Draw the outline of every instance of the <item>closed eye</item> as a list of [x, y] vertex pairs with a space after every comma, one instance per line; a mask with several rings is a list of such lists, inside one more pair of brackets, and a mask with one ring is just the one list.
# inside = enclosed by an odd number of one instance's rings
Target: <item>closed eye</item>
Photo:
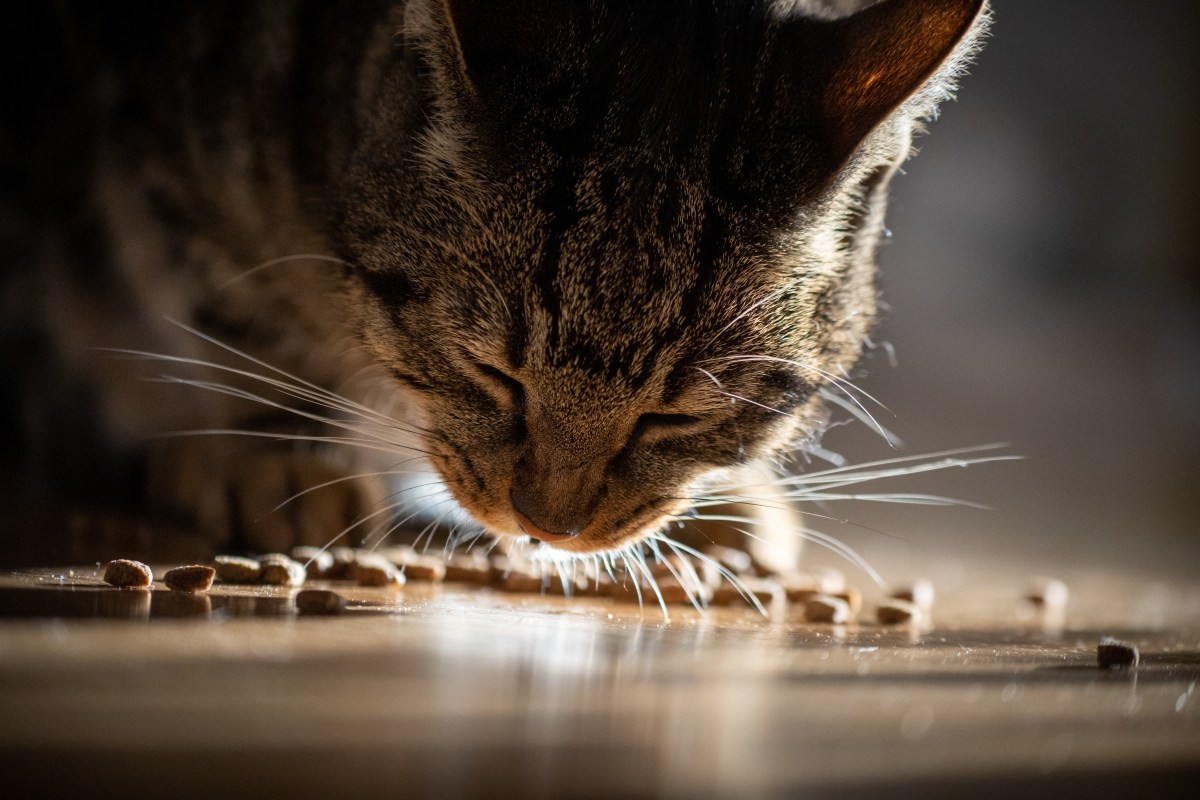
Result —
[[665, 439], [686, 435], [697, 431], [703, 424], [704, 420], [694, 415], [683, 414], [644, 413], [638, 418], [630, 441], [640, 444], [648, 444]]
[[518, 380], [498, 369], [489, 365], [472, 360], [471, 364], [475, 369], [485, 390], [505, 409], [511, 411], [518, 411], [524, 406], [525, 390], [523, 384]]

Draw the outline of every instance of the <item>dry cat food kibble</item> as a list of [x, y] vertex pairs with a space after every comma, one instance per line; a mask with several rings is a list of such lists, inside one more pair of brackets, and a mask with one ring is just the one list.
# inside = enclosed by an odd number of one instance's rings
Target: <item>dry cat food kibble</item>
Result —
[[449, 556], [445, 563], [445, 572], [444, 581], [449, 582], [456, 582], [486, 585], [491, 581], [490, 563], [486, 555], [482, 553], [456, 553]]
[[297, 546], [291, 550], [291, 558], [304, 566], [306, 570], [306, 577], [310, 580], [317, 580], [329, 577], [334, 565], [334, 555], [328, 550], [311, 546]]
[[217, 580], [222, 582], [235, 583], [257, 583], [261, 579], [262, 567], [258, 560], [228, 555], [217, 555], [214, 560], [214, 567]]
[[175, 568], [166, 572], [163, 579], [165, 583], [172, 591], [190, 593], [206, 592], [211, 588], [215, 575], [215, 568], [203, 565], [190, 565]]
[[1135, 645], [1109, 637], [1103, 637], [1097, 649], [1097, 658], [1099, 667], [1104, 669], [1123, 668], [1133, 668], [1138, 666], [1140, 658], [1139, 650]]
[[853, 587], [846, 587], [843, 591], [832, 593], [832, 596], [842, 600], [847, 604], [851, 618], [857, 617], [861, 610], [862, 606], [862, 596], [860, 591]]
[[262, 569], [260, 581], [268, 585], [294, 587], [303, 585], [306, 578], [306, 571], [303, 565], [282, 554], [269, 554], [259, 558]]
[[333, 615], [341, 613], [345, 609], [346, 603], [345, 598], [332, 591], [316, 589], [301, 590], [295, 597], [296, 608], [301, 614], [312, 615]]
[[121, 588], [149, 588], [153, 582], [153, 574], [151, 568], [147, 565], [138, 561], [123, 559], [118, 559], [109, 562], [105, 568], [103, 580], [110, 585]]
[[909, 585], [893, 589], [890, 598], [906, 601], [912, 603], [923, 610], [928, 611], [932, 608], [935, 594], [933, 584], [925, 579], [915, 579]]
[[359, 586], [386, 587], [399, 587], [406, 582], [404, 575], [397, 572], [392, 565], [381, 559], [361, 558], [358, 563], [355, 570], [355, 579]]
[[715, 545], [711, 545], [704, 550], [705, 555], [709, 558], [714, 560], [723, 568], [736, 575], [748, 575], [752, 568], [752, 561], [750, 556], [747, 552], [733, 548]]
[[754, 605], [743, 593], [747, 593], [768, 611], [784, 603], [785, 595], [782, 585], [776, 579], [747, 576], [739, 578], [736, 586], [728, 581], [721, 584], [713, 593], [711, 604], [717, 606], [739, 605], [743, 603]]
[[1026, 600], [1038, 608], [1050, 612], [1060, 612], [1065, 609], [1069, 598], [1069, 591], [1065, 583], [1058, 579], [1042, 576], [1036, 576], [1030, 579]]
[[882, 625], [898, 625], [919, 624], [922, 619], [922, 609], [914, 603], [906, 600], [894, 598], [881, 603], [877, 608], [876, 619]]
[[446, 566], [442, 560], [434, 556], [413, 554], [405, 559], [402, 568], [403, 572], [410, 581], [440, 582], [445, 578]]
[[821, 594], [810, 598], [804, 605], [804, 617], [807, 622], [839, 624], [847, 622], [851, 619], [851, 609], [849, 603], [841, 597], [825, 594]]
[[786, 598], [789, 603], [801, 604], [816, 596], [824, 593], [819, 585], [808, 576], [798, 575], [791, 575], [784, 578], [782, 582]]
[[357, 554], [354, 549], [347, 547], [333, 547], [328, 551], [332, 558], [332, 563], [324, 577], [328, 579], [338, 579], [353, 580], [352, 573], [357, 563]]
[[673, 578], [661, 579], [658, 584], [660, 593], [664, 602], [670, 604], [698, 604], [704, 607], [710, 603], [713, 593], [713, 589], [706, 585], [697, 583], [694, 579], [690, 579], [685, 576], [682, 582]]

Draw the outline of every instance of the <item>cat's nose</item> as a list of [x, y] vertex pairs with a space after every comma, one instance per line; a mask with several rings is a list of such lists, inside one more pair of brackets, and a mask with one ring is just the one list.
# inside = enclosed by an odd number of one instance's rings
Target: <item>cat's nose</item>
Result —
[[575, 538], [582, 531], [583, 526], [556, 529], [536, 522], [527, 510], [528, 503], [522, 503], [517, 491], [510, 490], [510, 499], [514, 513], [518, 523], [524, 532], [532, 538], [545, 542], [561, 542]]

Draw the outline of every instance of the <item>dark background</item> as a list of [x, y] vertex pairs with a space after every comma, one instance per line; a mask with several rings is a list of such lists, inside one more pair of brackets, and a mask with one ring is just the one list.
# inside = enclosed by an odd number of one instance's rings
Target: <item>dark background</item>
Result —
[[[906, 442], [900, 454], [1003, 441], [1026, 460], [944, 472], [887, 483], [885, 488], [923, 490], [987, 504], [992, 511], [845, 504], [836, 512], [881, 533], [833, 523], [813, 524], [854, 544], [887, 574], [938, 571], [950, 585], [967, 585], [989, 574], [1040, 572], [1109, 574], [1153, 586], [1155, 577], [1186, 588], [1176, 599], [1200, 606], [1200, 276], [1198, 257], [1200, 106], [1198, 3], [998, 0], [992, 35], [953, 103], [948, 103], [895, 184], [888, 223], [895, 236], [880, 251], [885, 312], [878, 338], [894, 346], [896, 365], [880, 348], [867, 361], [859, 383], [896, 413], [875, 413]], [[889, 447], [858, 424], [831, 432], [825, 443], [857, 460], [889, 455]]]

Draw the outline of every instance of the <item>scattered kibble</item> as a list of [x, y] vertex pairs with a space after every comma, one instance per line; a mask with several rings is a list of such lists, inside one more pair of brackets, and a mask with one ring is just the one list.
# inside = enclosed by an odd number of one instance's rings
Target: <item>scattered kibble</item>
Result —
[[392, 565], [371, 559], [360, 559], [355, 572], [355, 579], [359, 586], [386, 587], [397, 587], [405, 583], [405, 577], [396, 571]]
[[300, 591], [295, 598], [296, 607], [299, 613], [307, 615], [333, 615], [340, 614], [346, 607], [345, 597], [335, 592], [321, 589], [309, 589]]
[[913, 602], [896, 598], [893, 598], [879, 604], [876, 611], [876, 618], [879, 624], [888, 626], [899, 625], [915, 625], [920, 623], [922, 619], [922, 609]]
[[262, 566], [258, 560], [230, 555], [217, 555], [214, 560], [214, 567], [217, 581], [235, 583], [256, 583], [260, 581], [262, 573]]
[[841, 597], [827, 594], [820, 594], [809, 599], [804, 605], [804, 617], [807, 622], [814, 623], [820, 623], [841, 624], [847, 622], [852, 617], [849, 603]]
[[291, 552], [291, 558], [305, 567], [307, 580], [320, 580], [328, 577], [334, 566], [334, 556], [329, 550], [311, 546], [296, 546]]
[[851, 618], [857, 617], [861, 610], [862, 606], [862, 594], [857, 588], [851, 587], [846, 587], [843, 591], [832, 593], [832, 596], [842, 600], [847, 604]]
[[258, 559], [262, 569], [260, 580], [263, 584], [290, 587], [295, 587], [303, 585], [307, 574], [303, 565], [287, 556], [282, 554], [268, 554]]
[[927, 612], [932, 609], [935, 595], [933, 584], [929, 580], [919, 578], [914, 580], [906, 586], [898, 587], [893, 590], [890, 596], [891, 598], [906, 601], [912, 603], [922, 610]]
[[748, 552], [734, 548], [712, 545], [703, 550], [706, 556], [714, 560], [724, 568], [735, 575], [742, 575], [749, 574], [752, 569], [752, 560]]
[[801, 604], [818, 595], [823, 594], [822, 589], [809, 576], [797, 575], [785, 576], [782, 582], [788, 603]]
[[1065, 609], [1069, 598], [1069, 590], [1064, 582], [1054, 578], [1042, 576], [1035, 576], [1029, 580], [1029, 586], [1026, 596], [1026, 600], [1038, 608], [1050, 612], [1060, 612]]
[[328, 550], [333, 560], [324, 578], [333, 580], [353, 580], [353, 571], [357, 566], [358, 554], [353, 548], [345, 547], [333, 547]]
[[214, 568], [206, 565], [188, 565], [174, 568], [166, 572], [163, 579], [168, 588], [173, 591], [187, 593], [199, 593], [208, 591], [211, 587], [216, 573]]
[[1109, 637], [1103, 637], [1097, 649], [1097, 658], [1099, 667], [1103, 669], [1126, 668], [1134, 668], [1138, 666], [1140, 659], [1139, 650], [1135, 645]]
[[487, 557], [482, 553], [458, 553], [450, 556], [446, 559], [444, 581], [449, 582], [455, 582], [485, 585], [490, 582], [490, 563]]
[[743, 593], [747, 593], [768, 610], [782, 603], [786, 599], [782, 584], [775, 579], [747, 576], [738, 578], [736, 587], [733, 582], [725, 581], [713, 593], [711, 604], [719, 606], [735, 605], [750, 602]]
[[816, 582], [820, 586], [824, 593], [831, 595], [835, 595], [847, 591], [847, 584], [844, 574], [835, 568], [829, 567], [817, 567], [808, 571]]
[[153, 582], [153, 574], [151, 568], [147, 565], [138, 561], [123, 559], [115, 559], [106, 565], [103, 578], [106, 583], [119, 588], [149, 588]]
[[435, 556], [414, 554], [405, 559], [402, 569], [408, 580], [430, 582], [440, 582], [445, 579], [446, 569], [445, 563], [439, 558]]

